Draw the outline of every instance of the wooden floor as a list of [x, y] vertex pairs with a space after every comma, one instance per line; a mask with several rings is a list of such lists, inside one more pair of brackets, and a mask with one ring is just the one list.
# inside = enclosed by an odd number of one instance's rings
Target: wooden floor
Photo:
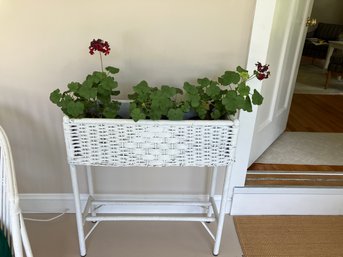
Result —
[[[245, 184], [248, 186], [334, 186], [343, 186], [343, 166], [321, 165], [305, 165], [283, 164], [270, 164], [254, 163], [248, 170]], [[316, 95], [294, 94], [292, 102], [286, 130], [292, 132], [324, 132], [343, 133], [343, 95]]]
[[289, 131], [312, 132], [332, 132], [343, 133], [343, 95], [314, 95], [298, 94], [294, 94], [292, 102], [289, 116], [286, 130]]

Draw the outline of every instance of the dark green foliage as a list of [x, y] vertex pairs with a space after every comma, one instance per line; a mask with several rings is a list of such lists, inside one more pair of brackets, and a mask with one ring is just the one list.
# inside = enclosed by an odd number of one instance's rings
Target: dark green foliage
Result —
[[234, 115], [237, 111], [242, 110], [250, 112], [252, 111], [252, 104], [257, 105], [262, 104], [263, 98], [258, 92], [257, 90], [254, 90], [253, 95], [250, 91], [250, 87], [245, 83], [256, 75], [249, 76], [248, 71], [238, 66], [236, 71], [227, 71], [215, 81], [206, 78], [198, 79], [197, 81], [198, 85], [193, 85], [187, 82], [184, 82], [185, 100], [198, 115], [200, 119], [224, 119], [229, 115]]
[[60, 107], [64, 114], [71, 118], [115, 118], [120, 107], [120, 103], [112, 99], [112, 96], [118, 95], [120, 91], [114, 90], [119, 86], [112, 75], [118, 73], [119, 69], [110, 66], [105, 68], [107, 72], [100, 72], [96, 71], [86, 77], [86, 80], [82, 83], [76, 82], [72, 82], [67, 85], [68, 90], [62, 93], [57, 89], [50, 94], [50, 100], [55, 104]]
[[[216, 80], [211, 80], [207, 78], [198, 79], [196, 85], [186, 82], [184, 83], [183, 90], [175, 87], [164, 85], [160, 87], [150, 87], [146, 81], [142, 81], [133, 88], [133, 93], [127, 96], [131, 100], [129, 109], [131, 118], [136, 121], [142, 119], [161, 120], [159, 119], [182, 120], [187, 112], [194, 111], [199, 118], [211, 120], [226, 119], [228, 115], [234, 115], [240, 110], [252, 112], [252, 105], [261, 105], [263, 101], [262, 96], [255, 88], [251, 94], [251, 88], [247, 85], [247, 81], [255, 77], [261, 80], [267, 78], [270, 74], [268, 70], [268, 65], [261, 66], [258, 62], [257, 66], [259, 70], [255, 71], [253, 75], [249, 75], [248, 71], [238, 66], [235, 71], [226, 71]], [[119, 102], [112, 100], [112, 96], [118, 95], [119, 91], [114, 90], [119, 86], [112, 76], [119, 72], [119, 69], [112, 67], [106, 67], [106, 72], [94, 72], [86, 77], [86, 79], [83, 83], [75, 82], [68, 83], [68, 90], [62, 93], [57, 89], [50, 94], [50, 100], [55, 104], [60, 107], [65, 114], [71, 118], [116, 118], [120, 106]]]
[[189, 110], [184, 103], [179, 99], [182, 93], [181, 89], [165, 85], [160, 88], [154, 87], [150, 87], [146, 81], [142, 81], [133, 88], [134, 93], [129, 95], [128, 98], [133, 101], [130, 104], [130, 112], [132, 119], [136, 121], [140, 119], [149, 119], [156, 120], [163, 119], [178, 120], [182, 120], [185, 112]]

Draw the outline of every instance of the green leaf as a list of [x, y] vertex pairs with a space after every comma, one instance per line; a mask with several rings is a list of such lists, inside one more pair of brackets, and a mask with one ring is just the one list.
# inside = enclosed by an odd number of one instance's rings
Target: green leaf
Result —
[[254, 88], [254, 92], [252, 96], [252, 103], [255, 105], [261, 105], [263, 101], [263, 96], [255, 89]]
[[239, 73], [247, 72], [245, 73], [249, 72], [247, 70], [242, 68], [241, 66], [237, 66], [236, 71]]
[[117, 88], [118, 84], [117, 81], [113, 81], [115, 80], [111, 77], [108, 77], [104, 78], [101, 82], [101, 86], [106, 89], [110, 91], [115, 88]]
[[204, 79], [199, 79], [197, 80], [198, 84], [199, 84], [203, 87], [205, 87], [209, 85], [210, 84], [210, 80], [207, 78], [202, 78]]
[[77, 92], [81, 85], [80, 83], [76, 82], [72, 82], [67, 85], [67, 86], [71, 92]]
[[138, 98], [138, 94], [136, 93], [132, 93], [134, 94], [128, 94], [128, 99], [132, 100], [136, 100]]
[[226, 111], [231, 112], [236, 112], [238, 106], [237, 105], [237, 93], [234, 91], [228, 91], [228, 93], [223, 97], [222, 102], [225, 107]]
[[245, 81], [249, 79], [249, 74], [247, 70], [242, 68], [243, 67], [238, 66], [236, 69], [236, 70], [239, 74], [241, 77], [243, 81]]
[[151, 92], [152, 88], [149, 87], [147, 82], [143, 80], [143, 81], [140, 82], [140, 83], [133, 87], [134, 92], [138, 93], [136, 94], [143, 96], [141, 97], [145, 97]]
[[177, 93], [177, 92], [176, 88], [165, 85], [161, 86], [161, 89], [160, 89], [163, 96], [164, 97], [169, 97], [167, 98], [175, 96]]
[[179, 108], [185, 113], [190, 111], [190, 106], [188, 102], [183, 102]]
[[95, 80], [96, 79], [98, 80], [95, 82], [99, 82], [100, 81], [106, 77], [107, 77], [107, 74], [104, 72], [96, 71], [92, 74]]
[[91, 75], [87, 76], [87, 79], [82, 83], [82, 87], [86, 87], [90, 88], [94, 86], [92, 85], [96, 85], [98, 84], [100, 80]]
[[97, 90], [96, 88], [82, 87], [78, 90], [79, 95], [84, 98], [90, 100], [88, 99], [94, 98], [92, 99], [96, 98], [97, 94]]
[[157, 108], [153, 108], [153, 106], [150, 111], [150, 119], [155, 120], [160, 120], [163, 114], [162, 111]]
[[106, 67], [105, 70], [107, 70], [109, 73], [113, 74], [117, 74], [120, 70], [117, 68], [110, 66]]
[[118, 113], [119, 107], [120, 106], [118, 102], [111, 102], [111, 103], [107, 105], [104, 109], [103, 114], [105, 118], [114, 118], [116, 117]]
[[[166, 115], [168, 111], [172, 106], [173, 104], [171, 100], [169, 99], [163, 99], [163, 98], [156, 102], [160, 105], [155, 107], [156, 109], [160, 109], [162, 113], [162, 115]], [[153, 109], [153, 105], [151, 105], [152, 107]]]
[[50, 95], [50, 101], [55, 104], [58, 104], [60, 101], [62, 97], [62, 94], [60, 93], [60, 89], [57, 89], [53, 91]]
[[[196, 86], [193, 85], [187, 82], [185, 82], [184, 85], [184, 89], [186, 92], [186, 98], [188, 102], [189, 100], [190, 105], [194, 108], [198, 107], [200, 104], [201, 96], [200, 98], [199, 92]], [[202, 90], [201, 87], [200, 90]]]
[[243, 110], [248, 112], [252, 112], [252, 106], [251, 101], [249, 96], [248, 95], [245, 99], [243, 108], [242, 108]]
[[105, 106], [106, 106], [111, 103], [111, 96], [109, 95], [102, 95], [98, 94], [97, 99], [96, 101], [101, 103]]
[[246, 99], [242, 96], [240, 95], [238, 95], [235, 100], [236, 108], [236, 110], [243, 109], [244, 109], [246, 103], [245, 102]]
[[80, 102], [69, 102], [67, 106], [67, 111], [70, 117], [75, 118], [79, 117], [84, 111], [84, 104]]
[[215, 120], [220, 119], [222, 115], [220, 111], [216, 109], [217, 110], [214, 110], [211, 114], [211, 118]]
[[237, 92], [238, 91], [240, 95], [245, 96], [249, 95], [250, 91], [250, 87], [248, 86], [243, 82], [239, 84], [237, 88]]
[[201, 97], [198, 95], [188, 95], [188, 100], [189, 100], [192, 107], [194, 108], [199, 106], [200, 104]]
[[198, 92], [197, 88], [193, 85], [187, 82], [185, 82], [183, 87], [185, 91], [189, 94], [196, 95], [194, 94], [198, 94]]
[[195, 109], [200, 119], [206, 119], [207, 114], [208, 110], [208, 106], [201, 104], [203, 105], [200, 105]]
[[176, 90], [176, 94], [181, 94], [182, 95], [183, 94], [183, 90], [180, 88], [175, 88]]
[[65, 95], [63, 99], [62, 97], [60, 103], [58, 103], [58, 106], [62, 107], [61, 108], [66, 110], [69, 103], [70, 102], [74, 102], [74, 99], [69, 95]]
[[219, 79], [218, 77], [219, 82], [223, 85], [237, 84], [240, 80], [241, 78], [239, 74], [239, 73], [232, 71], [226, 71]]
[[137, 104], [134, 102], [130, 102], [129, 107], [129, 112], [131, 113], [132, 110], [136, 108], [137, 108]]
[[248, 72], [242, 72], [244, 73], [240, 73], [240, 75], [243, 81], [247, 81], [249, 78], [250, 77]]
[[219, 87], [215, 84], [217, 83], [212, 83], [206, 88], [206, 92], [210, 97], [214, 98], [219, 95], [221, 91]]
[[136, 122], [141, 119], [145, 119], [146, 117], [146, 115], [138, 108], [133, 108], [130, 113], [131, 116], [134, 121]]
[[180, 109], [171, 109], [169, 110], [167, 115], [168, 119], [173, 120], [182, 120], [184, 115], [183, 111]]

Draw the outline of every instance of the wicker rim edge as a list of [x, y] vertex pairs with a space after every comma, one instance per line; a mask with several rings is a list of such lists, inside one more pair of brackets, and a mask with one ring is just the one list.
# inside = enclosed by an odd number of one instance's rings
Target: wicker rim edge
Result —
[[180, 120], [176, 121], [168, 120], [140, 120], [136, 122], [131, 119], [114, 119], [92, 118], [84, 118], [80, 119], [70, 118], [66, 116], [64, 116], [62, 121], [69, 123], [101, 123], [106, 124], [116, 122], [114, 123], [121, 124], [127, 124], [150, 125], [164, 125], [162, 124], [169, 125], [183, 125], [187, 126], [199, 124], [207, 125], [205, 124], [220, 125], [230, 125], [237, 126], [239, 125], [239, 121], [238, 119], [230, 120]]

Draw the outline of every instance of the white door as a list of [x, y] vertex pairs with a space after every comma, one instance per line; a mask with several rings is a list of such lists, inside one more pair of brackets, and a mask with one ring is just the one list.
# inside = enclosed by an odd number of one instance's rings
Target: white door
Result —
[[248, 70], [253, 70], [257, 61], [264, 63], [270, 64], [271, 78], [262, 82], [255, 81], [249, 85], [261, 91], [264, 98], [263, 104], [256, 110], [252, 113], [241, 112], [240, 116], [240, 133], [238, 139], [236, 162], [234, 166], [231, 181], [231, 188], [244, 185], [247, 167], [261, 155], [285, 129], [287, 121], [297, 74], [307, 29], [305, 25], [306, 21], [312, 11], [313, 0], [257, 0], [251, 38], [247, 67]]
[[309, 17], [312, 8], [313, 0], [296, 0], [288, 1], [278, 0], [276, 3], [272, 28], [268, 52], [266, 62], [270, 64], [272, 75], [271, 79], [266, 81], [262, 89], [262, 93], [265, 97], [264, 104], [258, 109], [255, 128], [249, 161], [249, 165], [253, 162], [284, 132], [287, 122], [294, 88], [307, 29], [305, 25], [307, 17]]

